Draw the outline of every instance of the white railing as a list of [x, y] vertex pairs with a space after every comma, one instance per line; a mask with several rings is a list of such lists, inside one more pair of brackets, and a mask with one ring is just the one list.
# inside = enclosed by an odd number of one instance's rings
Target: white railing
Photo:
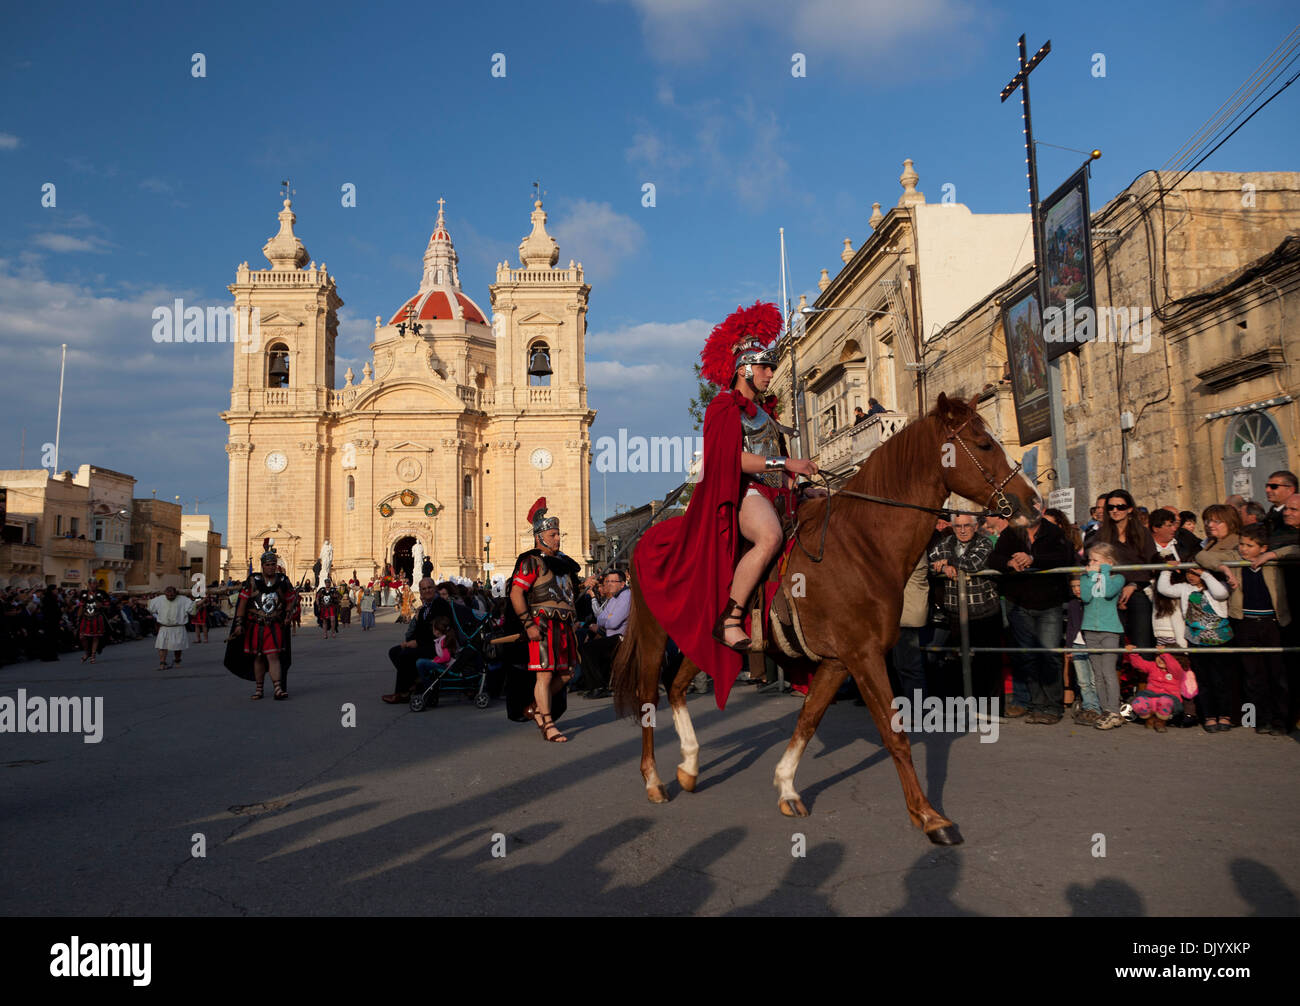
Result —
[[865, 421], [838, 431], [819, 445], [816, 460], [819, 466], [825, 468], [837, 468], [862, 462], [881, 444], [903, 428], [908, 422], [907, 415], [895, 412], [873, 414]]
[[575, 267], [574, 269], [512, 269], [499, 271], [497, 275], [498, 282], [546, 283], [566, 283], [583, 282], [581, 270]]
[[529, 403], [549, 403], [551, 400], [551, 388], [547, 387], [529, 387]]
[[283, 388], [277, 389], [265, 389], [264, 405], [268, 406], [287, 406], [291, 404], [291, 389]]
[[341, 410], [350, 407], [356, 397], [357, 392], [355, 387], [347, 387], [337, 390], [331, 390], [328, 394], [328, 408], [332, 410]]

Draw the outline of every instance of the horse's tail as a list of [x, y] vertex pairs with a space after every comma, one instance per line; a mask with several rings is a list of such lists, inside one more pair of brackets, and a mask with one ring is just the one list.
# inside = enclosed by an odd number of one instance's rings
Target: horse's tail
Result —
[[648, 609], [638, 582], [635, 578], [631, 586], [632, 600], [625, 632], [616, 654], [611, 677], [615, 714], [640, 720], [643, 703], [651, 702], [658, 707], [659, 673], [667, 638], [666, 633]]

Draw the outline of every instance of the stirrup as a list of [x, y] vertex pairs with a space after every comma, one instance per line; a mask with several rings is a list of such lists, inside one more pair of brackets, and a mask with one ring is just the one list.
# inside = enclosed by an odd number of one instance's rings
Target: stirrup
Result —
[[748, 636], [733, 644], [726, 643], [724, 632], [727, 627], [743, 627], [743, 620], [744, 610], [734, 599], [728, 598], [728, 605], [718, 617], [712, 631], [712, 636], [716, 642], [737, 652], [749, 652], [752, 646], [752, 641]]

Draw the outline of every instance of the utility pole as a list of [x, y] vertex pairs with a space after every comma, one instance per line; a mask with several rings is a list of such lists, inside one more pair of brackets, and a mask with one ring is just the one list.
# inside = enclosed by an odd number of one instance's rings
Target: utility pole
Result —
[[[1051, 41], [1047, 41], [1031, 59], [1027, 60], [1026, 40], [1023, 33], [1018, 41], [1020, 71], [1001, 90], [1001, 102], [1005, 102], [1018, 88], [1022, 95], [1022, 114], [1024, 126], [1027, 177], [1029, 190], [1039, 317], [1041, 326], [1046, 299], [1046, 277], [1040, 239], [1040, 212], [1035, 145], [1033, 141], [1029, 86], [1029, 75], [1051, 51]], [[1070, 483], [1068, 458], [1064, 435], [1063, 389], [1061, 371], [1061, 356], [1047, 364], [1050, 430], [1057, 487], [1068, 487]]]

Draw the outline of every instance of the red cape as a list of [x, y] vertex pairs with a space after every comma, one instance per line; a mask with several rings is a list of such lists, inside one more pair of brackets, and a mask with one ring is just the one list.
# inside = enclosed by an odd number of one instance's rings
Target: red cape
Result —
[[[685, 655], [714, 679], [715, 699], [719, 709], [724, 708], [730, 691], [743, 667], [743, 655], [714, 641], [711, 627], [727, 602], [740, 544], [738, 517], [741, 478], [740, 457], [743, 445], [740, 408], [756, 408], [737, 391], [718, 392], [706, 410], [703, 429], [704, 450], [701, 476], [683, 516], [666, 520], [648, 530], [634, 550], [633, 571], [650, 611]], [[776, 399], [769, 399], [769, 412]]]

